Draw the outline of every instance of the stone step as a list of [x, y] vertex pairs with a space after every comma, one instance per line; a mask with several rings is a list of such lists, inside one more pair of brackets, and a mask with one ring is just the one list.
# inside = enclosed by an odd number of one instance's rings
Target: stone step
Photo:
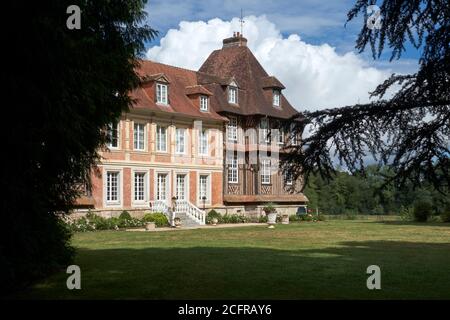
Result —
[[193, 219], [189, 217], [184, 213], [178, 213], [177, 212], [176, 217], [179, 217], [181, 220], [181, 227], [193, 227], [201, 225], [196, 221]]

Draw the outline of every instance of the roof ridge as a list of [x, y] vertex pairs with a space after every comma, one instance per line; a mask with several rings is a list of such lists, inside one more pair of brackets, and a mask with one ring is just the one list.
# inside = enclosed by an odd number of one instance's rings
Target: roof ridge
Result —
[[158, 64], [164, 66], [181, 70], [186, 71], [197, 73], [198, 71], [181, 67], [176, 66], [167, 64], [165, 63], [154, 61], [149, 59], [141, 60], [144, 62], [150, 62], [156, 64]]

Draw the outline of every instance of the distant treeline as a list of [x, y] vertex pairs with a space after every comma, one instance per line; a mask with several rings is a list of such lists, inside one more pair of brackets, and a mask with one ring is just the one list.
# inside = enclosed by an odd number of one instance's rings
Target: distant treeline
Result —
[[366, 170], [366, 177], [359, 174], [352, 175], [346, 172], [339, 170], [333, 180], [326, 182], [319, 175], [311, 176], [304, 192], [310, 201], [308, 207], [314, 211], [318, 208], [320, 213], [327, 214], [372, 214], [376, 215], [387, 214], [400, 214], [404, 209], [412, 207], [415, 203], [422, 202], [427, 202], [431, 204], [435, 215], [443, 212], [450, 195], [447, 191], [444, 195], [425, 183], [423, 187], [415, 188], [412, 184], [400, 189], [391, 184], [386, 187], [380, 187], [385, 183], [390, 171], [388, 167], [369, 166]]

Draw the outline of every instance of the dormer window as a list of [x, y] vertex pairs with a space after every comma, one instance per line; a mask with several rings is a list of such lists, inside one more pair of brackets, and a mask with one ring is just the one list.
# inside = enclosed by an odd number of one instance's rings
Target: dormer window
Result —
[[168, 103], [168, 88], [167, 84], [159, 83], [157, 83], [156, 86], [156, 101], [157, 103], [167, 105]]
[[237, 87], [235, 86], [229, 86], [228, 89], [228, 102], [233, 104], [237, 104], [238, 99], [237, 94], [238, 94]]
[[200, 111], [205, 112], [207, 112], [209, 107], [208, 108], [208, 103], [209, 101], [208, 96], [206, 96], [202, 95], [201, 97], [200, 95]]
[[278, 107], [280, 107], [281, 103], [281, 94], [279, 90], [273, 90], [273, 106]]

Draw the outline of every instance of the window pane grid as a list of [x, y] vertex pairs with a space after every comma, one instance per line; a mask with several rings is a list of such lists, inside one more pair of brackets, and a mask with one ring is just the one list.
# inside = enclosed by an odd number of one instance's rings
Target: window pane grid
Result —
[[208, 182], [208, 176], [204, 175], [200, 175], [200, 179], [199, 184], [200, 184], [199, 189], [200, 192], [199, 193], [200, 200], [203, 200], [204, 197], [206, 201], [208, 198], [208, 194], [207, 190]]
[[270, 160], [266, 159], [261, 161], [261, 182], [264, 184], [270, 184], [271, 173], [271, 169], [270, 167], [271, 163]]
[[107, 172], [106, 200], [109, 201], [113, 202], [114, 201], [118, 201], [118, 177], [119, 173], [117, 172]]
[[228, 182], [231, 183], [238, 183], [238, 161], [237, 156], [235, 153], [233, 156], [229, 158], [228, 173]]
[[111, 148], [117, 148], [118, 146], [118, 123], [109, 123], [107, 127], [107, 137], [108, 143], [107, 141], [107, 146]]
[[176, 131], [176, 153], [185, 153], [185, 129], [179, 128], [177, 128]]
[[207, 155], [208, 153], [208, 134], [207, 130], [203, 130], [199, 132], [199, 154], [202, 155]]
[[137, 150], [144, 150], [145, 146], [145, 128], [144, 124], [135, 123], [134, 126], [134, 149]]
[[134, 200], [137, 201], [144, 201], [145, 199], [145, 173], [135, 173], [134, 186]]
[[201, 96], [200, 99], [200, 110], [203, 111], [208, 111], [208, 97], [204, 96]]
[[237, 118], [235, 117], [230, 117], [228, 127], [228, 139], [231, 141], [237, 141]]
[[157, 125], [156, 139], [157, 151], [166, 152], [167, 150], [166, 137], [167, 139], [166, 131], [166, 127], [158, 126]]
[[157, 177], [157, 189], [156, 200], [166, 200], [166, 179], [167, 175], [165, 174], [158, 174]]
[[185, 175], [177, 175], [176, 188], [176, 195], [178, 200], [185, 200]]

